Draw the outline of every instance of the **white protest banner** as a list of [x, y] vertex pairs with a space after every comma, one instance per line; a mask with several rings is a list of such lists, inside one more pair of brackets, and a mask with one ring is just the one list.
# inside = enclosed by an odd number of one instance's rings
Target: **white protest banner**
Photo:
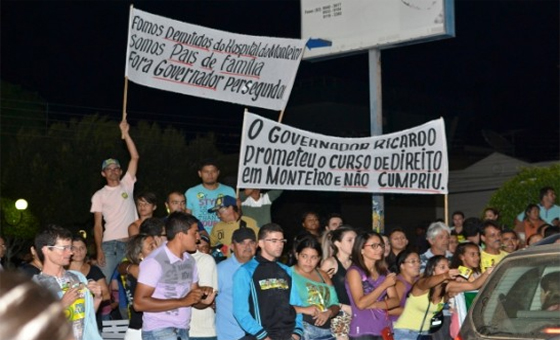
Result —
[[184, 94], [274, 110], [283, 110], [286, 106], [303, 52], [305, 44], [305, 40], [250, 36], [231, 33], [185, 23], [152, 14], [132, 8], [130, 14], [125, 76], [133, 82], [150, 87]]
[[237, 184], [237, 188], [283, 189], [326, 191], [344, 191], [374, 193], [444, 194], [448, 192], [448, 161], [444, 122], [441, 118], [411, 129], [380, 136], [361, 138], [343, 138], [326, 136], [290, 127], [247, 112], [244, 118]]

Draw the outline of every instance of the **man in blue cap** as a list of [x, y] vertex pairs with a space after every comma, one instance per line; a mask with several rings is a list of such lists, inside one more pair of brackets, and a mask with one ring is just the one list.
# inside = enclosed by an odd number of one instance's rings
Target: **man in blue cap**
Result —
[[[126, 241], [128, 237], [128, 226], [138, 219], [133, 193], [139, 157], [136, 147], [129, 133], [129, 125], [126, 120], [122, 120], [119, 126], [131, 158], [128, 165], [127, 171], [121, 179], [122, 170], [118, 160], [110, 158], [102, 162], [101, 175], [106, 179], [107, 184], [93, 195], [90, 212], [94, 213], [94, 236], [97, 254], [97, 263], [106, 277], [109, 281], [117, 265], [124, 257]], [[103, 220], [106, 222], [103, 227]]]
[[233, 277], [239, 267], [253, 258], [256, 252], [256, 234], [252, 229], [246, 228], [234, 230], [231, 240], [231, 244], [232, 256], [226, 260], [219, 263], [217, 267], [218, 273], [218, 287], [219, 293], [216, 297], [216, 330], [218, 340], [244, 340], [255, 339], [251, 336], [246, 334], [242, 327], [238, 323], [233, 314], [233, 292], [234, 290]]
[[231, 238], [234, 231], [241, 228], [251, 228], [257, 235], [259, 230], [257, 223], [254, 219], [241, 215], [238, 208], [236, 199], [231, 196], [227, 195], [217, 199], [214, 207], [208, 210], [209, 213], [215, 213], [220, 220], [220, 222], [216, 223], [211, 231], [210, 238], [211, 246], [214, 247], [221, 245], [223, 246], [222, 253], [226, 254], [229, 258], [230, 254], [230, 250], [227, 246]]

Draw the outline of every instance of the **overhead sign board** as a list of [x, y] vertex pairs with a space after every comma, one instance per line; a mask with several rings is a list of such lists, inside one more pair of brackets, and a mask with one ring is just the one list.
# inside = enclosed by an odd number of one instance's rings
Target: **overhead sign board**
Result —
[[382, 49], [398, 45], [409, 44], [451, 37], [455, 35], [454, 20], [454, 0], [301, 0], [301, 39], [310, 39], [303, 57], [307, 59], [332, 57], [342, 54], [349, 54], [373, 48]]

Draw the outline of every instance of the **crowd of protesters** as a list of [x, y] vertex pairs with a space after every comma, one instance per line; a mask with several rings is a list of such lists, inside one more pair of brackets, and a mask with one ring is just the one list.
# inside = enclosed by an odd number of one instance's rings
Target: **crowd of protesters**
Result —
[[[122, 319], [129, 320], [125, 339], [164, 340], [218, 340], [381, 339], [384, 332], [394, 332], [394, 339], [451, 339], [456, 335], [462, 321], [457, 316], [457, 299], [464, 299], [463, 293], [480, 288], [498, 263], [508, 254], [535, 243], [542, 237], [559, 232], [558, 219], [560, 208], [554, 204], [556, 197], [553, 187], [542, 188], [540, 204], [529, 204], [513, 230], [500, 223], [498, 210], [487, 207], [482, 218], [466, 217], [459, 211], [453, 212], [451, 228], [441, 221], [430, 223], [424, 235], [428, 248], [421, 251], [410, 244], [405, 229], [394, 228], [385, 234], [344, 224], [343, 216], [333, 213], [323, 220], [316, 212], [306, 212], [302, 218], [302, 231], [289, 243], [282, 227], [271, 219], [271, 205], [283, 192], [245, 189], [238, 199], [234, 189], [219, 182], [219, 167], [214, 161], [204, 161], [199, 168], [200, 184], [185, 191], [172, 191], [164, 201], [169, 215], [164, 218], [152, 217], [158, 203], [154, 193], [133, 194], [140, 155], [129, 133], [129, 125], [124, 120], [119, 127], [131, 157], [124, 177], [119, 160], [110, 158], [102, 162], [101, 173], [108, 183], [93, 195], [91, 209], [94, 216], [94, 256], [88, 256], [87, 240], [55, 225], [49, 225], [37, 236], [31, 251], [33, 258], [20, 269], [30, 280], [24, 280], [13, 273], [14, 282], [3, 282], [8, 275], [2, 275], [0, 303], [12, 304], [7, 293], [42, 297], [39, 305], [50, 310], [49, 315], [34, 309], [27, 310], [29, 326], [34, 319], [47, 318], [53, 322], [37, 321], [34, 333], [26, 333], [25, 339], [39, 339], [48, 331], [52, 339], [100, 340], [103, 320]], [[434, 327], [433, 319], [440, 319], [439, 327]], [[0, 255], [5, 241], [0, 238]], [[14, 292], [19, 285], [21, 292]]]

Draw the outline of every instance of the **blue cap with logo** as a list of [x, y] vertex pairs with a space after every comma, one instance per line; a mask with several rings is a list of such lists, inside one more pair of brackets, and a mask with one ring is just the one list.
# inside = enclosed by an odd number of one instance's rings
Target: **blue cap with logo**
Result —
[[225, 207], [234, 206], [237, 204], [237, 200], [234, 197], [226, 195], [221, 197], [217, 198], [216, 203], [214, 207], [209, 209], [208, 211], [209, 213], [216, 212], [221, 208]]

